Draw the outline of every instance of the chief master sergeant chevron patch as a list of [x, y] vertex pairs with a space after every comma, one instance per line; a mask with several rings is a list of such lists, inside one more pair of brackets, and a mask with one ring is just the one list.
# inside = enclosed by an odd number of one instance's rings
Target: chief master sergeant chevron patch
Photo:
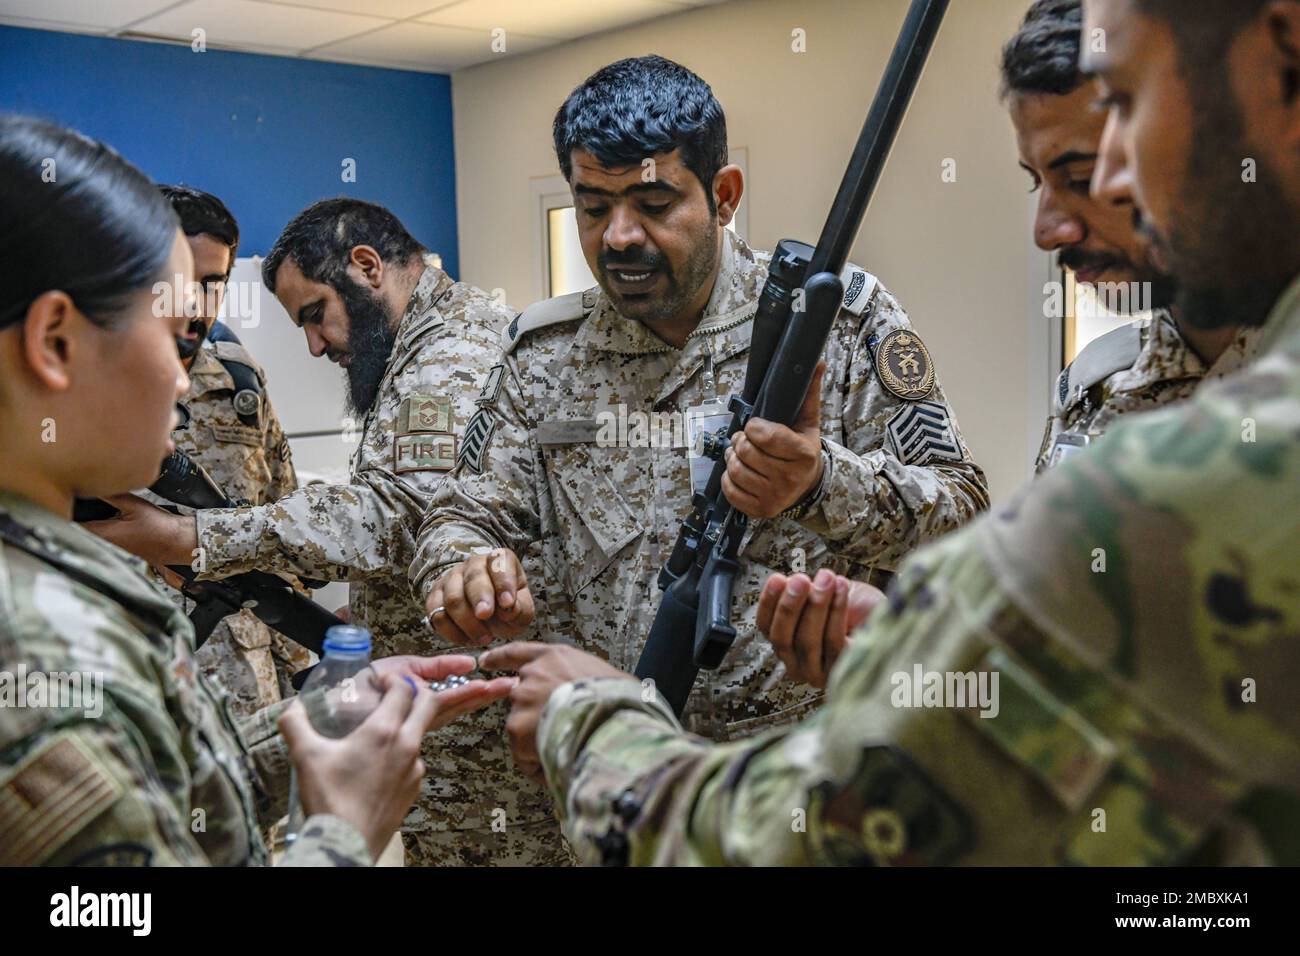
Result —
[[962, 450], [952, 427], [947, 404], [919, 400], [905, 405], [893, 416], [887, 427], [889, 447], [904, 465], [924, 464], [934, 460], [949, 460], [957, 462], [964, 460]]

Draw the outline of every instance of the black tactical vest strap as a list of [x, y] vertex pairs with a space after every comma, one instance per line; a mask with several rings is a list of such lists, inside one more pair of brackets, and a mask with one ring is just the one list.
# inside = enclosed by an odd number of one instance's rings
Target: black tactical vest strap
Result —
[[234, 382], [234, 392], [233, 403], [236, 414], [244, 425], [255, 428], [260, 427], [260, 417], [263, 395], [262, 387], [254, 368], [248, 364], [218, 355], [218, 360], [230, 375]]
[[82, 570], [68, 565], [55, 553], [46, 549], [33, 530], [22, 524], [8, 514], [0, 512], [0, 540], [43, 561], [56, 567], [67, 576], [92, 589], [111, 598], [117, 603], [121, 603], [121, 597], [108, 588], [107, 584]]

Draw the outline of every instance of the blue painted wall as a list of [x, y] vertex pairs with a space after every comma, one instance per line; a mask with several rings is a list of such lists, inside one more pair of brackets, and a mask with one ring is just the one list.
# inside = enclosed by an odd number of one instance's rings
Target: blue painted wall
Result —
[[[157, 181], [189, 184], [221, 196], [241, 223], [241, 255], [265, 254], [287, 220], [309, 203], [328, 196], [348, 195], [380, 203], [393, 210], [422, 244], [441, 254], [447, 271], [458, 277], [451, 90], [448, 76], [219, 51], [193, 53], [188, 47], [101, 38], [0, 26], [0, 111], [35, 114], [78, 129], [113, 146]], [[343, 159], [356, 159], [356, 183], [341, 181]]]

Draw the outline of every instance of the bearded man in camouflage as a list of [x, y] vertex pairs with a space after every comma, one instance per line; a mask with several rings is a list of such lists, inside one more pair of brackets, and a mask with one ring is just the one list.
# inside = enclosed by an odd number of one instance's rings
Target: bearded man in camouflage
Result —
[[[304, 334], [310, 351], [347, 369], [350, 414], [358, 420], [355, 448], [346, 485], [311, 484], [268, 504], [178, 517], [141, 505], [102, 527], [105, 537], [157, 565], [193, 562], [192, 549], [201, 549], [207, 578], [256, 569], [350, 583], [349, 618], [372, 631], [377, 657], [437, 649], [437, 642], [407, 584], [405, 572], [414, 554], [414, 532], [433, 490], [454, 464], [456, 446], [473, 411], [477, 388], [499, 348], [499, 332], [512, 315], [502, 302], [481, 290], [454, 280], [429, 260], [427, 253], [389, 210], [356, 199], [340, 198], [318, 202], [292, 219], [263, 262], [263, 279]], [[426, 738], [423, 757], [428, 770], [420, 797], [403, 827], [408, 849], [424, 843], [416, 862], [468, 862], [456, 853], [467, 818], [478, 812], [476, 762], [495, 758], [503, 769], [507, 759], [498, 713], [492, 722], [472, 724]], [[557, 833], [548, 852], [563, 860], [569, 858]]]
[[1080, 71], [1082, 0], [1036, 0], [1002, 54], [1003, 94], [1015, 129], [1022, 167], [1030, 176], [1039, 198], [1034, 227], [1035, 242], [1042, 250], [1056, 253], [1061, 266], [1073, 270], [1076, 280], [1095, 291], [1097, 303], [1121, 315], [1154, 309], [1152, 317], [1110, 331], [1088, 344], [1059, 376], [1036, 470], [1041, 473], [1093, 442], [1122, 417], [1188, 398], [1203, 381], [1220, 378], [1238, 369], [1252, 355], [1260, 329], [1231, 323], [1207, 330], [1181, 319], [1173, 305], [1176, 284], [1153, 261], [1158, 252], [1137, 230], [1131, 196], [1099, 197], [1089, 192], [1106, 114], [1093, 108], [1099, 96], [1096, 80]]

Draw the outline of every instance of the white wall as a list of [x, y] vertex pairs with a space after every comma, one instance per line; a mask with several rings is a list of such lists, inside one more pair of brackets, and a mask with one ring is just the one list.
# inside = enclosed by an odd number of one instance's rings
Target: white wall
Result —
[[291, 446], [300, 483], [314, 480], [347, 481], [349, 460], [356, 443], [345, 441], [345, 372], [323, 358], [312, 358], [303, 332], [295, 326], [273, 294], [260, 282], [260, 257], [240, 258], [232, 271], [222, 318], [266, 372], [268, 395]]
[[[277, 299], [260, 281], [260, 257], [240, 258], [232, 271], [223, 318], [266, 373], [268, 396], [290, 444], [296, 474], [300, 485], [316, 481], [328, 483], [346, 483], [349, 476], [349, 459], [357, 444], [344, 438], [345, 372], [325, 359], [311, 357], [303, 332], [295, 326]], [[346, 583], [332, 583], [314, 592], [314, 600], [331, 610], [346, 604], [349, 598]], [[353, 434], [359, 434], [359, 422]]]
[[[453, 74], [461, 278], [488, 289], [502, 288], [517, 309], [540, 297], [534, 256], [530, 180], [557, 175], [549, 130], [555, 111], [570, 90], [598, 68], [621, 57], [657, 53], [681, 62], [708, 80], [727, 113], [731, 146], [748, 148], [749, 235], [754, 246], [769, 249], [783, 236], [815, 241], [901, 24], [906, 0], [736, 0]], [[997, 98], [999, 51], [1028, 6], [1028, 0], [955, 0], [851, 258], [877, 275], [900, 297], [937, 360], [939, 373], [975, 454], [990, 476], [995, 497], [1003, 497], [1026, 479], [1045, 415], [1051, 374], [1047, 322], [1041, 315], [1045, 264], [1031, 251], [1026, 174], [1018, 169], [1010, 123]], [[805, 30], [807, 53], [791, 52], [791, 32]], [[942, 162], [956, 159], [957, 182], [941, 182]]]

